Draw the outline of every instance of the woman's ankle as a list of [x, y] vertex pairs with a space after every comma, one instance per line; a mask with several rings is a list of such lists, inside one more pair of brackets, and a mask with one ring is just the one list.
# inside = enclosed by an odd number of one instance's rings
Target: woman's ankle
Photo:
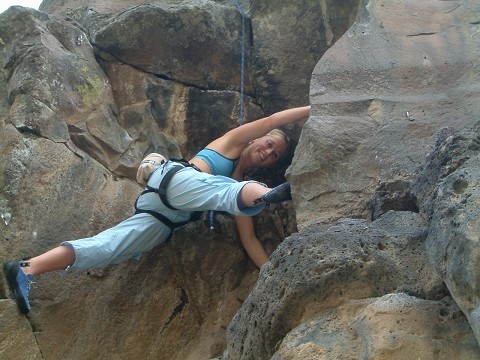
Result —
[[27, 275], [33, 275], [31, 267], [31, 262], [26, 260], [21, 260], [19, 264], [21, 270]]

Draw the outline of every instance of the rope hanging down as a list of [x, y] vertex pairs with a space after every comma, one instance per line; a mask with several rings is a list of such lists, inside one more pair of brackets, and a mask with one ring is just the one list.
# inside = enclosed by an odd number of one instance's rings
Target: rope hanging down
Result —
[[244, 124], [243, 123], [244, 117], [244, 76], [245, 54], [245, 14], [243, 9], [238, 2], [238, 0], [232, 0], [241, 16], [242, 20], [242, 24], [241, 41], [242, 45], [241, 58], [241, 70], [240, 103], [240, 116], [239, 114], [240, 121], [240, 125]]
[[[241, 16], [242, 20], [241, 45], [242, 43], [241, 58], [241, 73], [240, 96], [240, 105], [239, 120], [241, 126], [243, 124], [244, 114], [244, 75], [245, 53], [245, 15], [244, 11], [240, 5], [237, 0], [232, 0], [237, 9]], [[210, 229], [214, 231], [214, 217], [215, 212], [212, 210], [210, 210], [209, 215]]]

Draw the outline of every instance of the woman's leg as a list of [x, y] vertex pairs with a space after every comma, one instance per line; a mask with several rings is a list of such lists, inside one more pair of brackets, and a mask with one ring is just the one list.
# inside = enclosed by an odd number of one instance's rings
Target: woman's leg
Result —
[[[271, 189], [260, 183], [253, 181], [243, 181], [239, 182], [223, 176], [216, 176], [198, 172], [191, 168], [185, 168], [176, 173], [171, 179], [166, 190], [166, 196], [171, 206], [178, 209], [186, 211], [197, 211], [210, 210], [225, 211], [235, 215], [252, 216], [258, 213], [264, 208], [267, 203], [275, 203], [291, 199], [289, 191], [286, 197], [286, 184], [289, 190], [288, 183], [283, 184], [278, 187]], [[155, 187], [157, 182], [161, 181], [161, 174], [157, 171], [153, 173], [151, 180], [151, 185]]]
[[64, 246], [59, 246], [38, 256], [29, 259], [25, 261], [25, 262], [30, 264], [21, 268], [26, 274], [37, 275], [42, 274], [48, 272], [59, 270], [63, 270], [70, 266], [74, 264], [75, 260], [75, 252], [71, 246], [66, 245]]
[[29, 293], [32, 276], [58, 270], [65, 270], [70, 266], [77, 270], [102, 267], [112, 263], [116, 263], [131, 258], [138, 258], [141, 253], [150, 249], [167, 239], [171, 230], [149, 214], [139, 214], [129, 218], [112, 228], [106, 230], [93, 237], [75, 240], [66, 242], [59, 246], [40, 255], [26, 260], [5, 262], [4, 270], [12, 296], [17, 303], [21, 312], [27, 314], [30, 310]]
[[36, 275], [51, 271], [64, 269], [75, 262], [75, 254], [73, 250], [70, 246], [60, 246], [36, 257], [27, 260], [6, 262], [3, 267], [12, 296], [16, 302], [20, 310], [24, 314], [28, 314], [30, 310], [29, 297], [30, 285], [33, 275]]
[[287, 200], [291, 200], [291, 196], [290, 185], [286, 182], [274, 188], [268, 188], [260, 184], [256, 183], [249, 183], [245, 185], [242, 189], [240, 193], [240, 198], [242, 202], [245, 206], [254, 206], [261, 203], [277, 203], [282, 202]]
[[240, 193], [240, 199], [245, 206], [255, 206], [255, 200], [260, 198], [264, 195], [268, 193], [271, 189], [258, 183], [252, 182], [246, 184], [242, 189]]

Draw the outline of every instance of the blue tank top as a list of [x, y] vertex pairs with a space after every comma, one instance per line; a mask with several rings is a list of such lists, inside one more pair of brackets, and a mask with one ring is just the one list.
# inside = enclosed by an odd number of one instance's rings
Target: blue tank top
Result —
[[194, 156], [202, 160], [209, 166], [211, 171], [213, 175], [222, 175], [227, 177], [231, 175], [233, 171], [235, 163], [235, 159], [230, 159], [215, 151], [207, 148], [204, 148]]

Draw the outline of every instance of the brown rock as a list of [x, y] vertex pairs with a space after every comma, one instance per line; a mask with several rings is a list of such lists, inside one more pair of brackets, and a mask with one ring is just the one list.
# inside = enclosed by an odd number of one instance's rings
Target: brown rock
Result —
[[316, 222], [329, 222], [344, 217], [370, 218], [369, 200], [378, 185], [413, 180], [427, 153], [432, 150], [440, 127], [450, 126], [460, 129], [473, 125], [478, 120], [478, 72], [476, 63], [479, 56], [477, 23], [480, 10], [477, 1], [467, 0], [458, 3], [431, 1], [383, 1], [369, 1], [366, 8], [360, 7], [360, 14], [355, 23], [325, 54], [318, 63], [312, 75], [311, 92], [312, 114], [303, 131], [290, 172], [290, 179], [297, 208], [297, 218], [300, 228]]
[[25, 359], [38, 360], [43, 359], [41, 351], [37, 343], [30, 324], [26, 318], [18, 311], [17, 306], [13, 300], [0, 299], [0, 357], [3, 359]]

